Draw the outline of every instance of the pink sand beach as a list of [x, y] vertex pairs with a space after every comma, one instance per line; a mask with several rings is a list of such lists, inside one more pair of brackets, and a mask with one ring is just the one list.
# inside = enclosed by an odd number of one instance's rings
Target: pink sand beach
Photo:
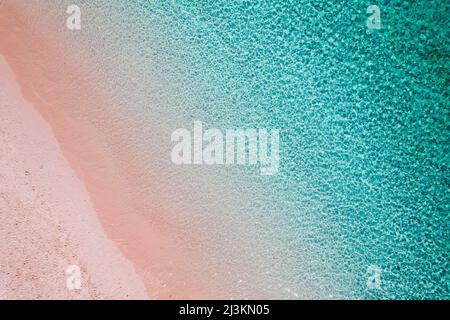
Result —
[[[109, 100], [84, 79], [83, 72], [96, 69], [86, 65], [76, 68], [67, 63], [48, 35], [37, 34], [25, 13], [16, 9], [13, 2], [4, 3], [0, 11], [0, 235], [0, 298], [80, 299], [109, 298], [167, 298], [171, 299], [220, 298], [219, 284], [213, 281], [207, 270], [191, 270], [191, 260], [200, 258], [187, 253], [185, 247], [197, 242], [194, 231], [188, 236], [179, 227], [144, 218], [145, 201], [136, 196], [142, 193], [132, 179], [141, 175], [134, 163], [131, 147], [126, 141], [127, 129], [117, 122]], [[67, 290], [65, 271], [68, 265], [78, 265], [82, 271], [82, 285], [80, 290]], [[152, 217], [162, 216], [165, 212], [163, 208], [151, 213]]]

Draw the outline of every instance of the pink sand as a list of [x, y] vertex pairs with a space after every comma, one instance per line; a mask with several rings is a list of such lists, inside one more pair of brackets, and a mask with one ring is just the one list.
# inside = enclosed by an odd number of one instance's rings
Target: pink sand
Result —
[[[24, 100], [14, 75], [4, 59], [0, 56], [0, 226], [0, 277], [1, 299], [55, 299], [132, 298], [141, 299], [147, 297], [145, 288], [130, 262], [125, 259], [112, 241], [108, 240], [98, 220], [85, 187], [62, 155], [57, 142], [50, 128], [31, 104]], [[80, 290], [67, 290], [65, 269], [70, 265], [78, 265], [82, 271]]]
[[[0, 246], [1, 278], [0, 291], [18, 298], [35, 297], [47, 298], [98, 297], [145, 297], [141, 281], [145, 286], [148, 295], [153, 298], [221, 298], [224, 294], [218, 281], [207, 268], [198, 267], [202, 258], [188, 249], [199, 243], [194, 230], [183, 230], [182, 226], [171, 225], [164, 221], [165, 208], [154, 208], [147, 213], [149, 206], [145, 197], [146, 192], [157, 192], [138, 178], [143, 175], [134, 164], [133, 144], [129, 137], [131, 130], [121, 126], [108, 99], [84, 79], [83, 72], [96, 69], [82, 62], [75, 67], [66, 62], [54, 42], [55, 35], [37, 33], [25, 12], [17, 10], [12, 2], [6, 2], [0, 10], [0, 51], [16, 76], [17, 84], [13, 84], [11, 73], [3, 62], [1, 76], [5, 98], [0, 100], [2, 125], [1, 214], [0, 234], [5, 237]], [[67, 263], [80, 264], [90, 281], [82, 296], [66, 291], [64, 269]], [[49, 18], [40, 13], [41, 21]], [[152, 186], [157, 186], [158, 181], [152, 181]], [[191, 261], [197, 261], [195, 270]], [[16, 112], [19, 107], [27, 111]]]

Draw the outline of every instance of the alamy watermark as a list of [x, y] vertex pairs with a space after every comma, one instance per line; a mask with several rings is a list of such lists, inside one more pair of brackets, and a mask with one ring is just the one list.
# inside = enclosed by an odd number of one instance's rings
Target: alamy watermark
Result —
[[279, 169], [279, 149], [280, 145], [279, 130], [275, 129], [270, 130], [264, 129], [227, 129], [223, 132], [214, 128], [203, 131], [203, 123], [200, 121], [194, 121], [193, 131], [183, 128], [176, 129], [171, 136], [171, 141], [177, 143], [172, 147], [171, 159], [174, 164], [181, 165], [200, 165], [204, 164], [209, 165], [255, 165], [259, 164], [261, 175], [273, 175], [277, 173]]
[[81, 28], [81, 10], [79, 6], [75, 5], [71, 5], [67, 7], [66, 12], [66, 13], [70, 15], [67, 19], [66, 22], [66, 27], [70, 30], [74, 31], [75, 30], [80, 30]]
[[66, 280], [66, 288], [69, 290], [80, 290], [81, 288], [81, 271], [79, 266], [75, 265], [71, 265], [66, 268], [65, 272], [67, 277]]
[[373, 265], [368, 266], [366, 273], [367, 275], [367, 280], [366, 284], [368, 289], [373, 290], [380, 290], [381, 288], [381, 278], [382, 270], [379, 266]]
[[381, 12], [380, 8], [376, 5], [371, 5], [367, 7], [366, 13], [371, 15], [367, 18], [366, 24], [369, 31], [371, 31], [374, 29], [378, 30], [381, 29]]

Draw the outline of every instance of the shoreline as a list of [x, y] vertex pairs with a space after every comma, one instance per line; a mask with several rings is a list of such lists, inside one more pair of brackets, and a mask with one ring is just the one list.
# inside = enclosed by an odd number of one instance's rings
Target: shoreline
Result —
[[[104, 233], [83, 183], [77, 177], [63, 156], [51, 129], [34, 107], [23, 98], [13, 72], [3, 57], [0, 54], [0, 108], [2, 115], [0, 122], [0, 199], [1, 240], [3, 244], [0, 248], [0, 295], [2, 299], [148, 299], [146, 290], [130, 262], [125, 259], [116, 246]], [[67, 285], [68, 276], [67, 269], [72, 264], [80, 269], [80, 288], [71, 291]]]
[[[153, 298], [182, 299], [207, 298], [217, 292], [206, 276], [202, 279], [191, 275], [190, 259], [196, 259], [183, 250], [187, 243], [196, 243], [195, 237], [187, 238], [181, 237], [177, 228], [156, 220], [148, 221], [140, 210], [147, 208], [145, 201], [137, 203], [135, 194], [143, 191], [133, 189], [133, 178], [140, 175], [139, 170], [133, 166], [133, 157], [125, 150], [132, 148], [120, 136], [128, 130], [121, 127], [108, 107], [108, 99], [99, 96], [97, 92], [84, 82], [79, 68], [75, 70], [55, 53], [50, 44], [36, 38], [23, 18], [9, 4], [4, 6], [0, 12], [0, 51], [15, 74], [24, 98], [31, 103], [51, 127], [62, 153], [78, 177], [86, 187], [99, 221], [108, 237], [117, 245], [124, 256], [132, 263], [145, 284], [149, 296]], [[164, 207], [158, 212], [151, 212], [155, 217], [164, 215]], [[203, 274], [198, 269], [195, 274]]]

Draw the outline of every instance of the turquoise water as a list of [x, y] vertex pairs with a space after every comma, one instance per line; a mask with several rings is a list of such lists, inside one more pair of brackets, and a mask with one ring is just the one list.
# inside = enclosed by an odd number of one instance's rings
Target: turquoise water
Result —
[[[190, 92], [198, 104], [193, 108], [176, 110], [192, 120], [201, 120], [215, 127], [279, 128], [281, 132], [281, 167], [279, 175], [270, 179], [255, 176], [254, 182], [270, 193], [270, 205], [277, 209], [284, 227], [290, 229], [289, 233], [278, 230], [280, 238], [295, 258], [297, 251], [315, 260], [315, 267], [299, 262], [297, 268], [289, 272], [295, 283], [320, 281], [323, 291], [334, 297], [396, 299], [449, 299], [450, 192], [449, 175], [450, 132], [449, 127], [449, 23], [450, 3], [443, 1], [384, 1], [377, 3], [381, 9], [381, 29], [368, 31], [366, 24], [368, 1], [215, 1], [136, 1], [137, 10], [145, 10], [149, 24], [156, 26], [165, 37], [155, 48], [152, 56], [161, 78], [168, 83], [176, 82]], [[368, 266], [381, 268], [380, 289], [367, 288]]]

